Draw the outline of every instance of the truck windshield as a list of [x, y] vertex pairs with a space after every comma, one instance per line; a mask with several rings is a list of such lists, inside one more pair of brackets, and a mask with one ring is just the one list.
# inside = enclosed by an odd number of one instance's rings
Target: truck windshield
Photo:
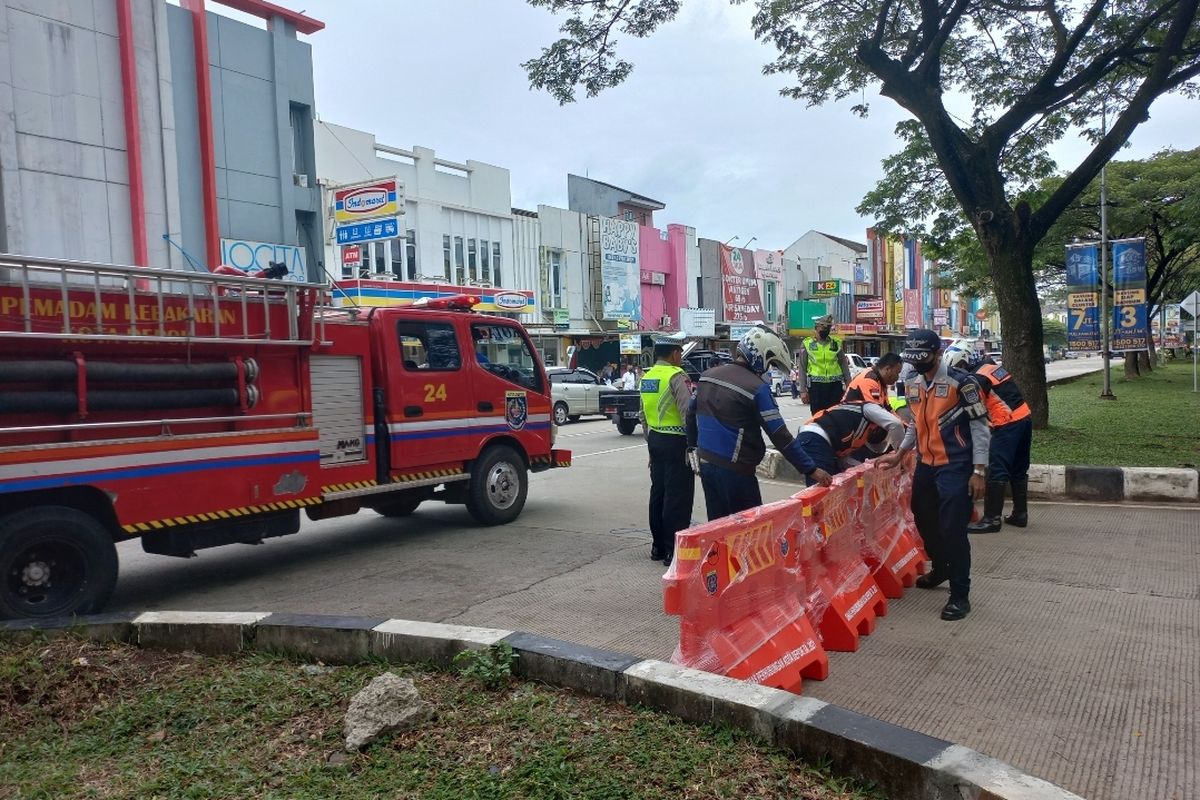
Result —
[[486, 370], [510, 382], [538, 392], [543, 392], [541, 374], [530, 348], [518, 329], [507, 325], [475, 324], [472, 329], [477, 362]]

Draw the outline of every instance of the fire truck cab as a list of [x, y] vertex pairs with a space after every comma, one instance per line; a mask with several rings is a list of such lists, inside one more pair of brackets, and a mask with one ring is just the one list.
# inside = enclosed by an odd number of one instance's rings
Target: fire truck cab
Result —
[[402, 307], [324, 308], [328, 287], [247, 277], [190, 273], [0, 255], [0, 618], [58, 616], [99, 612], [111, 594], [117, 578], [116, 542], [139, 536], [146, 552], [187, 557], [204, 548], [297, 533], [301, 511], [314, 520], [372, 510], [390, 518], [409, 515], [426, 500], [463, 504], [480, 524], [512, 522], [525, 507], [529, 473], [570, 465], [570, 452], [554, 449], [550, 386], [536, 351], [518, 320], [470, 311], [478, 299], [466, 294]]

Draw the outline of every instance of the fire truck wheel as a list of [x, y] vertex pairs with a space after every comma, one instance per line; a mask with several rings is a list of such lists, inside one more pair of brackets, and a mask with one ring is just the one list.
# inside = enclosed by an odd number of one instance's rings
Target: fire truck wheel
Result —
[[115, 586], [118, 572], [118, 560], [112, 537], [101, 523], [81, 511], [62, 506], [44, 506], [23, 510], [0, 518], [0, 618], [33, 618], [95, 613], [106, 604]]
[[554, 405], [553, 414], [555, 424], [561, 427], [567, 424], [568, 420], [568, 408], [566, 403], [560, 401]]
[[380, 515], [391, 518], [404, 517], [412, 514], [423, 501], [425, 497], [419, 494], [414, 496], [401, 498], [385, 505], [376, 506], [374, 509]]
[[474, 465], [468, 490], [467, 509], [476, 520], [484, 525], [496, 525], [510, 522], [519, 516], [525, 503], [528, 489], [528, 477], [524, 462], [519, 454], [509, 446], [500, 445], [487, 449]]

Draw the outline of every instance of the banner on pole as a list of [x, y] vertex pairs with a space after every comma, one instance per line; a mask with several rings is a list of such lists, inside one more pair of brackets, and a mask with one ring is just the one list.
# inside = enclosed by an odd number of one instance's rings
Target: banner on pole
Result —
[[1146, 292], [1147, 275], [1144, 237], [1133, 239], [1113, 241], [1114, 293], [1114, 329], [1110, 347], [1114, 351], [1149, 350], [1149, 325]]
[[722, 271], [725, 322], [732, 323], [757, 322], [763, 320], [763, 313], [757, 280], [752, 273], [751, 263], [743, 255], [750, 252], [721, 245], [720, 252]]
[[601, 278], [603, 290], [603, 320], [636, 321], [641, 320], [639, 229], [636, 223], [602, 216], [600, 223]]
[[1067, 329], [1068, 349], [1072, 351], [1095, 352], [1101, 350], [1101, 341], [1099, 305], [1098, 247], [1094, 244], [1068, 245], [1066, 251], [1066, 278], [1068, 297], [1068, 322]]

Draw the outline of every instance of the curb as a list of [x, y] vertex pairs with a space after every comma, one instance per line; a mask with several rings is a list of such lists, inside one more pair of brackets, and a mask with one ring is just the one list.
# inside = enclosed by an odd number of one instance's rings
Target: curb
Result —
[[[1142, 501], [1193, 503], [1200, 502], [1200, 471], [1186, 468], [1146, 467], [1107, 467], [1080, 465], [1035, 465], [1030, 466], [1028, 476], [1030, 497], [1045, 499], [1070, 499], [1107, 502]], [[769, 449], [756, 471], [760, 478], [803, 483], [803, 478], [777, 450]]]
[[176, 650], [192, 650], [212, 655], [254, 651], [282, 652], [332, 663], [355, 663], [375, 658], [404, 662], [431, 662], [447, 667], [458, 652], [506, 643], [519, 655], [515, 671], [520, 677], [666, 713], [697, 723], [731, 725], [810, 761], [829, 757], [839, 772], [874, 784], [898, 800], [1083, 800], [1078, 796], [981, 753], [811, 698], [655, 660], [649, 660], [520, 632], [404, 620], [277, 613], [167, 612], [113, 613], [89, 617], [0, 622], [0, 635], [15, 636], [76, 634], [89, 639]]

